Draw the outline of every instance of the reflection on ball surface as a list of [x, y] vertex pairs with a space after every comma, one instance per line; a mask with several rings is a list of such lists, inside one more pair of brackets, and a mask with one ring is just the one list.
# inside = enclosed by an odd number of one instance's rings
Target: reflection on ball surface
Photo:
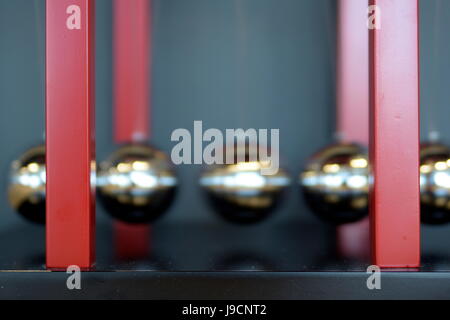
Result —
[[[247, 153], [245, 153], [244, 161], [236, 161], [232, 164], [216, 165], [210, 166], [203, 172], [200, 180], [200, 184], [206, 193], [215, 210], [227, 220], [231, 222], [247, 224], [258, 222], [270, 215], [279, 203], [286, 188], [290, 183], [290, 179], [287, 173], [281, 168], [274, 175], [262, 175], [261, 169], [270, 167], [269, 161], [251, 161]], [[247, 152], [235, 148], [235, 156], [238, 151]], [[231, 148], [227, 148], [225, 152], [230, 152]]]
[[324, 149], [315, 154], [309, 162], [300, 177], [300, 182], [306, 202], [317, 215], [326, 221], [336, 224], [341, 224], [355, 222], [365, 217], [368, 213], [369, 171], [367, 154], [363, 147], [355, 144], [337, 144]]
[[169, 207], [174, 197], [178, 181], [169, 159], [165, 153], [147, 145], [135, 144], [121, 147], [104, 162], [100, 164], [100, 169], [97, 178], [98, 193], [102, 202], [109, 213], [114, 217], [127, 223], [146, 223], [154, 221]]
[[421, 146], [420, 155], [420, 179], [421, 201], [421, 219], [424, 224], [442, 224], [450, 222], [450, 149], [446, 146], [439, 144], [425, 144]]
[[30, 221], [37, 223], [44, 224], [46, 216], [45, 211], [46, 179], [45, 154], [45, 146], [41, 145], [33, 148], [24, 153], [18, 160], [12, 162], [10, 174], [10, 182], [8, 192], [8, 198], [11, 205], [18, 213]]

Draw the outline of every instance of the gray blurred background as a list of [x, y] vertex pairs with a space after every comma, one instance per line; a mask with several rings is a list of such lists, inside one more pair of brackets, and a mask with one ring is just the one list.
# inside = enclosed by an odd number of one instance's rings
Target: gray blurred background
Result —
[[[316, 150], [332, 141], [334, 128], [335, 88], [334, 84], [336, 0], [153, 0], [153, 56], [152, 123], [154, 144], [169, 153], [174, 144], [170, 140], [171, 132], [177, 128], [192, 128], [194, 120], [203, 120], [204, 128], [280, 128], [280, 152], [289, 171], [296, 177], [305, 160]], [[29, 147], [42, 142], [44, 127], [44, 0], [0, 0], [0, 230], [27, 223], [13, 213], [6, 201], [7, 174], [10, 162]], [[450, 31], [450, 1], [442, 1], [440, 10], [435, 10], [436, 0], [421, 0], [422, 136], [426, 137], [430, 128], [439, 130], [444, 141], [450, 140], [450, 127], [446, 124], [450, 117], [448, 81], [450, 64], [450, 43], [447, 38]], [[115, 149], [112, 140], [112, 39], [112, 0], [97, 0], [97, 159], [102, 160]], [[210, 209], [196, 186], [201, 166], [180, 166], [178, 170], [183, 185], [172, 208], [157, 224], [164, 224], [176, 221], [206, 221], [224, 223]], [[293, 187], [281, 209], [273, 216], [270, 222], [315, 219], [305, 208], [297, 188]], [[100, 208], [97, 215], [99, 223], [108, 223], [111, 219]]]

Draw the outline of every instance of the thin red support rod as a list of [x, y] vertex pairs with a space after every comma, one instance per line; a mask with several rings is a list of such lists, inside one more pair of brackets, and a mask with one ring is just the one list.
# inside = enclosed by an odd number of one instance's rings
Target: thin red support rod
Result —
[[372, 14], [376, 14], [374, 23], [369, 25], [379, 28], [370, 30], [370, 86], [371, 94], [370, 117], [370, 154], [373, 178], [373, 184], [371, 192], [371, 214], [373, 263], [383, 268], [396, 268], [419, 267], [420, 263], [420, 213], [419, 168], [419, 45], [418, 16], [419, 6], [417, 0], [371, 0]]
[[[148, 140], [150, 135], [150, 94], [151, 28], [151, 5], [150, 0], [114, 0], [114, 93], [114, 132], [115, 142], [119, 144], [143, 141]], [[120, 222], [115, 222], [114, 231], [116, 254], [119, 259], [135, 259], [142, 258], [148, 255], [150, 251], [150, 226], [146, 225], [135, 226]]]
[[[338, 5], [337, 62], [337, 131], [342, 141], [361, 144], [367, 147], [369, 142], [369, 35], [367, 27], [367, 18], [368, 0], [339, 0]], [[364, 260], [370, 258], [370, 231], [369, 218], [360, 222], [348, 224], [337, 227], [337, 245], [338, 253], [344, 256]]]
[[114, 99], [115, 103], [114, 116], [115, 123], [114, 127], [115, 139], [116, 143], [127, 143], [138, 140], [147, 140], [149, 136], [149, 127], [150, 101], [149, 97], [150, 83], [150, 35], [150, 0], [114, 0]]
[[127, 223], [116, 222], [114, 225], [114, 239], [115, 257], [120, 261], [127, 261], [144, 259], [148, 257], [151, 251], [151, 243], [150, 239], [151, 235], [151, 229], [148, 224], [143, 225], [125, 224]]
[[75, 264], [81, 268], [90, 268], [95, 262], [95, 202], [94, 187], [91, 183], [91, 172], [95, 158], [94, 129], [95, 90], [94, 13], [94, 0], [46, 0], [46, 119], [47, 185], [46, 206], [47, 210], [46, 235], [46, 263], [48, 268], [64, 268]]
[[367, 16], [368, 0], [339, 0], [338, 7], [337, 66], [337, 130], [339, 134], [344, 141], [355, 142], [368, 146], [369, 138], [369, 36], [367, 26]]

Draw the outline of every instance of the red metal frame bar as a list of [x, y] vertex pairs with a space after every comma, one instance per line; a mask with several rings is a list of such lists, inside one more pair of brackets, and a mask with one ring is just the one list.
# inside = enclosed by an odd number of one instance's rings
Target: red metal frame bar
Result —
[[149, 96], [150, 84], [150, 14], [150, 0], [114, 0], [114, 81], [115, 103], [115, 142], [120, 143], [127, 143], [137, 140], [145, 140], [149, 138], [149, 124], [150, 102]]
[[114, 225], [114, 245], [116, 257], [119, 260], [125, 260], [123, 261], [143, 259], [148, 257], [151, 250], [151, 240], [150, 242], [151, 228], [147, 225], [133, 225], [117, 222]]
[[370, 31], [370, 82], [371, 96], [370, 119], [370, 155], [374, 182], [371, 191], [371, 211], [373, 262], [380, 267], [395, 268], [418, 267], [420, 263], [420, 222], [419, 165], [419, 47], [418, 16], [419, 6], [417, 0], [371, 0], [370, 4], [377, 6], [381, 17], [377, 17], [381, 27]]
[[[114, 0], [114, 79], [115, 105], [114, 112], [115, 116], [114, 131], [115, 140], [117, 144], [148, 140], [150, 135], [149, 125], [150, 121], [150, 92], [151, 30], [151, 5], [150, 0]], [[150, 252], [150, 226], [146, 225], [137, 226], [115, 221], [114, 232], [116, 253], [119, 259], [145, 258]]]
[[369, 54], [369, 36], [367, 28], [367, 16], [368, 0], [339, 0], [338, 9], [338, 34], [337, 39], [338, 46], [337, 54], [338, 58], [337, 69], [337, 128], [338, 132], [345, 141], [357, 142], [367, 146], [369, 139]]
[[[368, 0], [339, 0], [338, 4], [337, 63], [337, 131], [343, 141], [360, 143], [367, 146], [369, 138], [369, 34], [366, 26], [367, 16]], [[337, 227], [337, 247], [339, 254], [348, 257], [364, 259], [370, 257], [370, 226], [368, 219], [359, 222]]]
[[366, 219], [353, 223], [342, 225], [337, 227], [336, 231], [337, 243], [337, 252], [339, 256], [345, 258], [350, 259], [356, 259], [362, 261], [368, 261], [370, 258], [370, 221], [366, 217]]
[[46, 143], [47, 161], [47, 205], [46, 242], [46, 262], [48, 268], [65, 268], [70, 265], [76, 265], [82, 268], [89, 268], [93, 265], [95, 257], [95, 205], [94, 188], [91, 184], [91, 169], [95, 158], [94, 131], [95, 88], [94, 63], [95, 59], [94, 48], [94, 0], [46, 0]]

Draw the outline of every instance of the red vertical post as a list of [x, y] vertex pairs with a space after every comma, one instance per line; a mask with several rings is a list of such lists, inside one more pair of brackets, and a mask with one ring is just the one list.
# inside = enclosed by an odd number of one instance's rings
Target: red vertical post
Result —
[[337, 64], [337, 130], [343, 140], [368, 145], [369, 137], [369, 37], [367, 26], [367, 18], [368, 0], [339, 0], [338, 7]]
[[94, 91], [95, 87], [94, 64], [94, 0], [46, 0], [46, 120], [47, 184], [46, 261], [48, 268], [65, 268], [70, 265], [76, 265], [82, 268], [89, 268], [94, 264], [95, 248], [95, 207], [94, 188], [91, 184], [91, 170], [95, 157], [94, 134], [94, 112], [95, 104]]
[[[114, 0], [114, 93], [114, 132], [115, 142], [119, 144], [149, 140], [150, 104], [150, 92], [151, 30], [151, 7], [150, 0]], [[114, 228], [116, 253], [119, 259], [141, 258], [147, 256], [150, 250], [150, 225], [131, 225], [116, 221]]]
[[419, 267], [420, 263], [420, 216], [419, 171], [419, 48], [418, 15], [419, 6], [417, 0], [371, 0], [372, 14], [376, 14], [370, 35], [370, 77], [371, 81], [370, 134], [370, 154], [373, 178], [373, 184], [371, 192], [371, 213], [373, 256], [373, 263], [381, 267], [391, 268]]
[[120, 143], [127, 143], [138, 140], [147, 140], [149, 136], [149, 124], [150, 102], [149, 96], [150, 84], [150, 5], [150, 0], [114, 0], [114, 80], [115, 108], [114, 114], [115, 142]]
[[151, 250], [151, 241], [150, 243], [151, 228], [147, 225], [134, 225], [120, 222], [116, 222], [114, 226], [114, 241], [115, 255], [118, 260], [125, 261], [147, 258]]
[[[348, 142], [355, 142], [367, 146], [369, 142], [369, 33], [367, 27], [367, 18], [368, 0], [339, 0], [338, 5], [337, 62], [337, 132], [342, 140]], [[360, 222], [343, 225], [337, 228], [337, 238], [338, 252], [347, 257], [364, 259], [370, 256], [370, 232], [369, 219]]]

